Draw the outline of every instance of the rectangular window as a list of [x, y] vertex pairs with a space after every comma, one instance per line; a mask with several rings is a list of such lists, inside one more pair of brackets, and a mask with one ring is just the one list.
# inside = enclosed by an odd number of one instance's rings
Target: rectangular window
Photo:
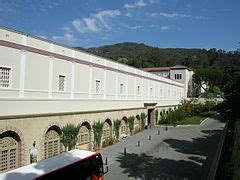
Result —
[[65, 91], [65, 82], [66, 76], [62, 75], [59, 75], [59, 85], [58, 83], [59, 87], [59, 91]]
[[96, 93], [100, 93], [100, 87], [101, 89], [100, 84], [101, 86], [100, 82], [101, 84], [100, 80], [96, 80], [95, 89]]
[[151, 86], [150, 91], [150, 96], [154, 95], [153, 94], [153, 88]]
[[140, 96], [140, 86], [137, 86], [137, 95]]
[[120, 84], [120, 95], [123, 95], [124, 93], [124, 84]]
[[182, 74], [175, 74], [175, 79], [182, 79]]
[[0, 88], [9, 88], [10, 86], [10, 74], [11, 68], [1, 67], [0, 68]]

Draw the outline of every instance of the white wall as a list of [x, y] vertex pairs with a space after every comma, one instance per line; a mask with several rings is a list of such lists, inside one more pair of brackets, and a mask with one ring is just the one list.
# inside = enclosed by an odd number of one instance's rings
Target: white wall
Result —
[[[151, 102], [158, 103], [159, 106], [170, 105], [177, 105], [184, 96], [183, 94], [173, 92], [184, 92], [184, 85], [181, 83], [149, 73], [93, 55], [78, 51], [46, 41], [41, 40], [15, 32], [4, 29], [0, 29], [0, 67], [6, 66], [11, 67], [11, 86], [8, 88], [0, 88], [0, 116], [26, 114], [52, 113], [89, 111], [126, 108], [136, 108], [143, 107], [144, 103]], [[59, 75], [65, 75], [65, 90], [60, 92], [58, 86], [59, 80]], [[96, 79], [101, 81], [100, 93], [96, 93]], [[120, 84], [124, 84], [124, 94], [120, 95]], [[140, 85], [140, 95], [137, 97], [137, 86]], [[150, 88], [152, 88], [152, 95], [150, 95]], [[162, 88], [162, 95], [159, 93]], [[16, 37], [16, 42], [12, 41]]]

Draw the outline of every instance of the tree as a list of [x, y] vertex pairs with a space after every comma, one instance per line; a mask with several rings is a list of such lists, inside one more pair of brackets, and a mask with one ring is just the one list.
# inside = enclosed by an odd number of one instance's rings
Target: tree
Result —
[[119, 131], [121, 123], [122, 122], [118, 119], [114, 121], [114, 131], [117, 141], [119, 138]]
[[143, 130], [145, 127], [146, 117], [147, 117], [145, 113], [143, 111], [140, 115], [141, 121], [141, 126]]
[[135, 118], [134, 116], [130, 116], [128, 119], [129, 126], [130, 134], [133, 135], [134, 126], [134, 122]]
[[223, 89], [225, 100], [222, 105], [221, 108], [222, 112], [227, 116], [227, 119], [234, 120], [235, 120], [238, 118], [240, 118], [240, 113], [239, 109], [240, 105], [240, 68], [232, 66], [230, 67], [225, 68], [224, 75], [226, 82], [226, 83], [223, 88]]
[[[206, 93], [213, 92], [221, 86], [223, 79], [223, 73], [222, 71], [218, 69], [208, 68], [201, 68], [203, 69], [199, 69], [195, 70], [195, 72], [193, 76], [193, 80], [195, 84], [196, 84], [199, 89], [200, 87], [204, 89]], [[205, 84], [206, 86], [203, 85]]]
[[77, 140], [77, 136], [79, 132], [80, 126], [76, 126], [72, 124], [68, 124], [62, 128], [62, 138], [61, 140], [66, 150], [67, 147], [70, 150], [75, 147]]
[[100, 148], [102, 135], [103, 131], [103, 127], [104, 123], [99, 121], [98, 122], [94, 122], [93, 126], [91, 127], [93, 127], [94, 139], [94, 144], [95, 148]]

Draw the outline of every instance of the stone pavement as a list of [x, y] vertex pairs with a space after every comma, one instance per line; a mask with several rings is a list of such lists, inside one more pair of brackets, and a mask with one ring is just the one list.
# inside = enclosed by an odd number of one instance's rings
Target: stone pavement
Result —
[[[209, 118], [199, 126], [175, 127], [169, 127], [167, 132], [164, 127], [153, 127], [138, 134], [124, 139], [119, 143], [101, 150], [103, 161], [107, 156], [109, 171], [105, 176], [105, 180], [115, 180], [119, 179], [123, 180], [128, 179], [151, 179], [176, 180], [180, 179], [184, 180], [191, 179], [196, 180], [201, 179], [205, 179], [208, 173], [222, 132], [225, 125], [217, 115], [213, 118]], [[126, 156], [124, 153], [124, 148], [126, 148]], [[138, 141], [140, 141], [140, 148], [138, 145]], [[160, 130], [160, 135], [158, 135], [158, 130]], [[149, 135], [151, 135], [151, 140], [149, 140]]]

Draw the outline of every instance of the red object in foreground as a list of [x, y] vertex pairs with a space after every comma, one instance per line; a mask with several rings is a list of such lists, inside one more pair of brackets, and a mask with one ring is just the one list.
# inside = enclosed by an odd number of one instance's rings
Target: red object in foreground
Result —
[[99, 152], [95, 152], [83, 150], [77, 150], [77, 149], [53, 157], [48, 159], [43, 160], [11, 171], [1, 174], [0, 175], [0, 179], [13, 180], [11, 179], [26, 180], [30, 180], [34, 179], [38, 180], [57, 179], [67, 179], [72, 180], [76, 179], [87, 180], [104, 180], [104, 174], [108, 172], [108, 166], [106, 172], [104, 172], [103, 163], [101, 155]]

